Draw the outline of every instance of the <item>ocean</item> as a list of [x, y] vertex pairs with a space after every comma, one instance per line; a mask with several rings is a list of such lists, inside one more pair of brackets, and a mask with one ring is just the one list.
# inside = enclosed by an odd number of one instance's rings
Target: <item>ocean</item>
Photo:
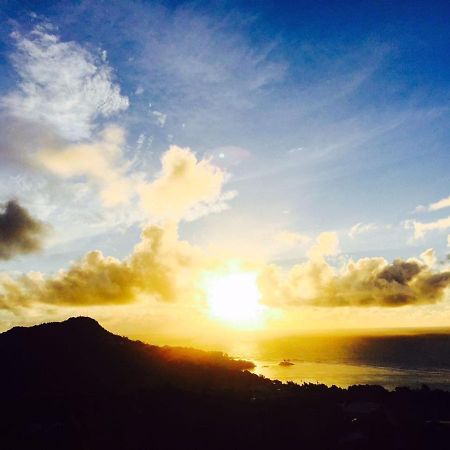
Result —
[[[250, 350], [239, 356], [252, 360], [256, 365], [254, 372], [269, 378], [300, 383], [320, 383], [342, 387], [358, 384], [377, 384], [391, 390], [399, 386], [420, 387], [423, 383], [432, 388], [450, 390], [450, 331], [445, 332], [409, 333], [402, 334], [362, 336], [340, 334], [295, 336], [261, 341]], [[283, 361], [288, 361], [292, 365], [279, 365]]]

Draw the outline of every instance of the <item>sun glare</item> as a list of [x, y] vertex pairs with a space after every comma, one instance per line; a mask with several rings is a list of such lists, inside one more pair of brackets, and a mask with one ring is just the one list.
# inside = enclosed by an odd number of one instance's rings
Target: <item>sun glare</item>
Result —
[[257, 274], [253, 272], [233, 272], [224, 274], [211, 274], [206, 277], [204, 287], [208, 299], [210, 314], [214, 317], [239, 327], [253, 327], [258, 325], [261, 321], [262, 306], [259, 301], [261, 296], [257, 284]]

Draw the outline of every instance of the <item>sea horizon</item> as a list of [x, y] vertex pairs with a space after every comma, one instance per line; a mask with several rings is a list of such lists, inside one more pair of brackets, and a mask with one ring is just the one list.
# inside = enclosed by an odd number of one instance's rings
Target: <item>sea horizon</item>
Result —
[[[375, 384], [390, 390], [404, 386], [416, 388], [426, 385], [431, 388], [450, 391], [450, 329], [423, 329], [414, 333], [409, 329], [387, 334], [378, 329], [378, 334], [373, 333], [355, 334], [330, 332], [305, 334], [263, 341], [248, 351], [235, 356], [252, 361], [256, 366], [253, 372], [271, 379], [277, 379], [283, 382], [308, 383], [315, 383], [346, 388], [352, 385]], [[286, 361], [290, 364], [279, 364]]]

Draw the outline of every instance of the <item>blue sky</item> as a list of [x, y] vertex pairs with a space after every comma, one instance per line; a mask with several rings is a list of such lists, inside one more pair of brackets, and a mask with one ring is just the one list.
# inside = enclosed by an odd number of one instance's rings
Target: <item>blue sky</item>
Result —
[[[22, 255], [2, 262], [4, 270], [15, 273], [31, 270], [53, 273], [94, 248], [118, 258], [125, 258], [138, 240], [141, 228], [150, 221], [131, 193], [131, 202], [111, 209], [102, 203], [99, 184], [107, 183], [103, 175], [80, 172], [67, 177], [37, 169], [32, 163], [20, 164], [10, 155], [32, 154], [50, 142], [60, 145], [99, 142], [103, 128], [113, 124], [123, 129], [122, 163], [133, 180], [158, 177], [161, 157], [171, 145], [190, 148], [199, 160], [206, 159], [226, 173], [221, 197], [206, 206], [207, 211], [179, 219], [180, 235], [191, 243], [260, 258], [287, 268], [308, 258], [309, 246], [321, 232], [334, 232], [339, 238], [339, 258], [383, 257], [388, 259], [417, 257], [431, 247], [441, 262], [447, 258], [450, 208], [429, 206], [449, 196], [449, 142], [450, 34], [448, 30], [450, 7], [446, 2], [331, 1], [169, 2], [96, 1], [26, 2], [0, 1], [0, 92], [4, 130], [9, 130], [2, 141], [0, 201], [16, 198], [34, 215], [54, 228], [42, 253]], [[68, 45], [54, 59], [54, 72], [44, 79], [46, 84], [59, 77], [58, 64], [68, 65], [74, 56], [89, 62], [106, 77], [96, 88], [109, 90], [96, 104], [95, 95], [75, 96], [86, 73], [75, 74], [60, 90], [34, 100], [23, 90], [26, 83], [42, 85], [45, 60], [34, 66], [26, 45], [37, 42], [36, 29]], [[69, 118], [51, 104], [54, 93], [78, 104]], [[31, 123], [27, 131], [11, 139], [12, 121]], [[41, 126], [49, 131], [44, 138]]]

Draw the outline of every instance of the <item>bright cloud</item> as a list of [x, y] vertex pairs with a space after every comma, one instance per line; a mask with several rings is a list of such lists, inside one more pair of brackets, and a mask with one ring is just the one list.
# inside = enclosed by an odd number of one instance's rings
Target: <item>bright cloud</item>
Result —
[[351, 227], [351, 228], [348, 234], [349, 237], [353, 238], [360, 234], [366, 233], [377, 229], [377, 225], [373, 223], [364, 224], [360, 222]]
[[[15, 312], [40, 304], [59, 306], [85, 306], [125, 304], [147, 297], [164, 302], [201, 303], [204, 299], [201, 287], [201, 282], [205, 274], [217, 271], [229, 265], [229, 260], [200, 249], [179, 238], [176, 225], [171, 222], [161, 226], [151, 225], [142, 231], [141, 240], [128, 258], [122, 260], [105, 256], [98, 250], [92, 251], [66, 269], [50, 277], [34, 272], [14, 278], [5, 274], [0, 277], [0, 308]], [[442, 300], [450, 283], [450, 272], [433, 270], [436, 258], [431, 248], [421, 255], [422, 260], [414, 259], [397, 259], [390, 263], [383, 258], [363, 258], [356, 261], [351, 260], [340, 267], [331, 266], [325, 257], [338, 253], [339, 244], [336, 233], [327, 232], [319, 235], [309, 251], [310, 259], [304, 263], [295, 265], [286, 271], [273, 264], [252, 264], [252, 269], [258, 276], [258, 283], [263, 304], [278, 308], [289, 306], [358, 307], [398, 307], [408, 305], [434, 304]]]
[[[421, 120], [425, 112], [404, 111], [397, 115], [397, 107], [384, 115], [357, 112], [346, 121], [326, 122], [319, 114], [367, 81], [377, 64], [355, 81], [349, 80], [347, 94], [335, 88], [348, 83], [333, 83], [308, 102], [309, 86], [287, 86], [289, 102], [284, 105], [275, 85], [286, 77], [288, 65], [276, 59], [273, 45], [252, 48], [251, 42], [238, 30], [230, 32], [225, 22], [199, 17], [191, 10], [182, 8], [166, 23], [143, 35], [136, 67], [149, 70], [126, 86], [145, 112], [139, 119], [134, 112], [128, 116], [133, 144], [127, 147], [125, 127], [102, 125], [101, 120], [127, 109], [130, 101], [122, 93], [107, 60], [106, 51], [92, 52], [76, 42], [64, 42], [50, 25], [39, 25], [29, 33], [12, 33], [17, 48], [12, 60], [19, 78], [16, 87], [0, 99], [0, 104], [5, 113], [1, 120], [0, 152], [14, 161], [24, 154], [45, 169], [41, 175], [55, 181], [47, 172], [72, 182], [78, 195], [90, 196], [92, 186], [99, 191], [103, 206], [123, 206], [100, 213], [106, 215], [126, 210], [140, 213], [139, 221], [145, 211], [148, 224], [128, 257], [111, 257], [98, 250], [91, 251], [53, 275], [31, 272], [21, 276], [0, 274], [0, 309], [15, 310], [37, 304], [54, 307], [130, 304], [146, 297], [168, 303], [176, 300], [190, 302], [202, 295], [198, 284], [204, 274], [227, 266], [229, 257], [198, 248], [179, 238], [177, 224], [181, 220], [188, 221], [227, 209], [236, 192], [224, 190], [228, 177], [224, 167], [236, 166], [243, 189], [257, 190], [258, 198], [272, 199], [264, 189], [271, 189], [283, 170], [290, 170], [296, 178], [285, 178], [290, 191], [273, 198], [282, 198], [287, 207], [309, 213], [297, 205], [300, 182], [305, 184], [304, 192], [308, 192], [308, 178], [291, 169], [299, 148], [308, 175], [321, 172], [308, 164], [344, 148], [355, 148], [404, 124]], [[433, 304], [443, 299], [450, 283], [450, 273], [439, 263], [433, 249], [426, 250], [417, 258], [388, 260], [378, 257], [336, 263], [341, 250], [337, 232], [325, 232], [318, 235], [307, 252], [307, 261], [286, 269], [274, 264], [241, 260], [256, 272], [263, 302], [271, 306], [381, 307]], [[12, 245], [0, 236], [0, 259], [37, 250], [40, 245], [40, 224], [20, 209], [19, 220], [14, 226], [18, 236]], [[288, 230], [275, 233], [280, 224], [267, 213], [254, 228], [262, 228], [270, 247], [274, 240], [286, 249], [308, 244], [310, 237]], [[135, 172], [133, 162], [151, 147], [161, 153], [161, 170], [152, 179], [147, 173]], [[416, 239], [431, 231], [450, 229], [450, 217], [427, 223], [411, 222]], [[265, 151], [278, 141], [282, 148], [290, 148], [297, 142], [306, 143], [289, 151], [290, 159], [283, 167]], [[255, 149], [255, 183], [246, 183], [244, 163], [251, 151], [238, 146], [247, 144]], [[166, 152], [167, 144], [177, 139], [206, 150], [215, 145], [211, 158], [199, 158], [191, 149], [172, 145]], [[377, 224], [358, 222], [347, 232], [350, 239], [374, 230]], [[270, 129], [296, 129], [296, 123], [303, 125], [297, 131], [301, 136], [286, 136], [288, 143], [269, 133]], [[423, 211], [436, 211], [450, 206], [450, 196], [424, 207]], [[257, 97], [268, 86], [274, 86], [274, 96], [267, 95], [267, 103]], [[67, 194], [54, 209], [57, 216], [71, 199]], [[149, 108], [149, 100], [156, 102], [165, 113]], [[10, 220], [10, 204], [0, 216]], [[238, 217], [236, 221], [236, 227], [245, 228], [245, 222]], [[312, 105], [312, 120], [308, 108], [298, 109], [301, 104]], [[84, 218], [80, 222], [83, 235], [87, 236]], [[353, 168], [347, 159], [342, 161], [347, 171]], [[253, 127], [253, 135], [245, 134], [244, 129]], [[265, 123], [255, 111], [268, 116]], [[145, 127], [138, 128], [139, 120], [145, 121]], [[98, 213], [97, 203], [89, 212]]]
[[308, 255], [311, 260], [322, 260], [326, 256], [332, 256], [338, 254], [339, 250], [339, 240], [338, 236], [336, 232], [323, 232], [318, 236], [314, 245], [309, 249]]
[[226, 173], [206, 159], [199, 160], [190, 149], [172, 146], [161, 157], [162, 169], [154, 181], [144, 181], [145, 174], [129, 172], [130, 164], [126, 161], [122, 149], [124, 142], [124, 130], [116, 126], [108, 126], [102, 133], [99, 139], [88, 143], [67, 145], [61, 148], [48, 148], [37, 153], [36, 159], [41, 166], [59, 176], [65, 178], [84, 177], [90, 182], [98, 186], [103, 204], [108, 207], [126, 203], [135, 195], [139, 195], [141, 207], [153, 218], [160, 220], [176, 220], [185, 219], [190, 221], [211, 213], [217, 213], [229, 207], [227, 203], [237, 195], [234, 191], [222, 192], [223, 186], [226, 180]]
[[50, 25], [38, 25], [27, 36], [16, 31], [12, 35], [16, 43], [17, 51], [12, 58], [16, 70], [20, 77], [17, 89], [4, 96], [1, 100], [2, 107], [15, 117], [43, 123], [52, 127], [63, 137], [72, 140], [86, 139], [90, 136], [94, 128], [94, 120], [99, 117], [106, 117], [128, 108], [129, 102], [127, 97], [121, 95], [119, 86], [113, 82], [113, 73], [105, 58], [95, 56], [75, 42], [63, 42]]
[[106, 206], [114, 206], [118, 204], [127, 202], [133, 193], [133, 187], [132, 180], [126, 176], [127, 164], [123, 157], [122, 148], [124, 141], [124, 130], [115, 126], [109, 126], [103, 132], [99, 140], [83, 144], [74, 144], [61, 148], [50, 148], [40, 151], [36, 157], [38, 162], [46, 169], [64, 178], [69, 178], [83, 176], [100, 186], [101, 199]]
[[153, 117], [154, 115], [155, 120], [159, 127], [163, 128], [166, 122], [167, 116], [167, 115], [159, 111], [155, 110], [153, 111], [152, 112]]
[[430, 204], [429, 209], [430, 211], [434, 211], [450, 207], [450, 196], [446, 198], [444, 198], [434, 203]]
[[434, 272], [431, 267], [436, 259], [433, 250], [428, 250], [421, 255], [425, 264], [416, 259], [397, 259], [391, 263], [382, 258], [363, 258], [356, 261], [351, 260], [339, 268], [331, 266], [323, 256], [327, 254], [334, 254], [338, 248], [337, 237], [331, 233], [324, 233], [318, 237], [317, 241], [310, 251], [310, 260], [302, 264], [295, 265], [286, 272], [276, 265], [265, 266], [260, 273], [259, 283], [264, 303], [274, 306], [311, 306], [340, 307], [344, 306], [365, 307], [375, 306], [392, 307], [419, 304], [433, 304], [443, 299], [447, 288], [450, 284], [450, 271]]
[[414, 229], [414, 238], [417, 239], [423, 238], [427, 232], [438, 230], [444, 230], [450, 228], [450, 215], [449, 217], [440, 219], [432, 222], [424, 223], [413, 221], [412, 225]]
[[46, 277], [42, 273], [32, 272], [15, 279], [4, 274], [0, 279], [0, 309], [16, 310], [22, 307], [30, 307], [36, 304], [47, 304], [63, 306], [86, 306], [124, 304], [136, 301], [144, 295], [167, 302], [183, 299], [193, 299], [199, 292], [196, 282], [199, 278], [199, 268], [208, 269], [208, 265], [201, 250], [178, 238], [176, 225], [170, 224], [163, 227], [149, 226], [142, 233], [140, 241], [129, 258], [122, 260], [105, 256], [99, 250], [91, 251], [78, 261], [74, 263], [66, 270], [62, 270], [54, 276]]
[[198, 160], [194, 153], [188, 148], [181, 148], [177, 146], [171, 146], [161, 159], [162, 171], [154, 182], [144, 182], [138, 188], [143, 208], [152, 216], [160, 218], [175, 220], [185, 217], [193, 219], [206, 214], [223, 210], [226, 206], [226, 201], [234, 197], [233, 193], [222, 193], [222, 188], [226, 180], [226, 174], [219, 168], [213, 165], [206, 159]]

